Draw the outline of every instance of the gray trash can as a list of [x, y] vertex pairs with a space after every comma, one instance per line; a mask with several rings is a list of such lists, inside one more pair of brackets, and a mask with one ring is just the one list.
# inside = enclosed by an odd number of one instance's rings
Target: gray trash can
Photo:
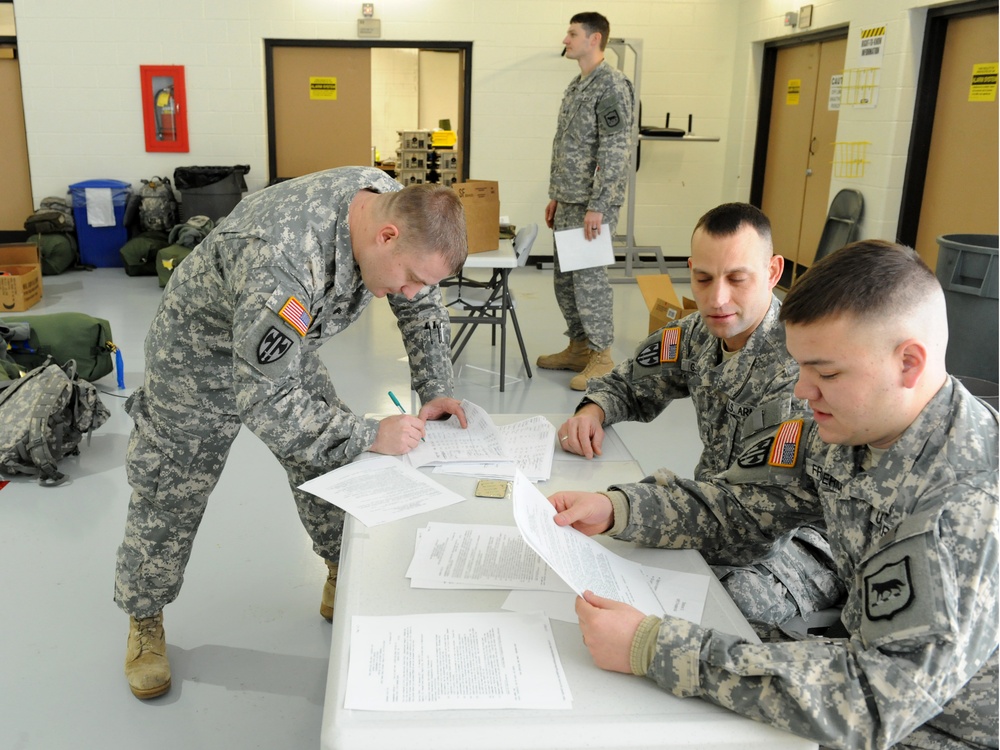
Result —
[[184, 222], [194, 216], [207, 216], [217, 223], [231, 212], [242, 198], [243, 193], [247, 191], [247, 186], [243, 176], [250, 171], [249, 165], [179, 167], [174, 170], [174, 184], [181, 193], [180, 221]]
[[998, 235], [970, 234], [949, 234], [938, 238], [939, 251], [936, 274], [945, 292], [949, 330], [949, 340], [946, 356], [947, 369], [952, 374], [960, 377], [965, 376], [996, 384], [1000, 379], [998, 368], [998, 299], [1000, 288], [998, 277]]

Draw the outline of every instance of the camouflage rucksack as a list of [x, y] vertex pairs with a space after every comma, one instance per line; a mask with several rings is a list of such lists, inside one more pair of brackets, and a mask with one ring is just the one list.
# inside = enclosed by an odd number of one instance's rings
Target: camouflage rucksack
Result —
[[93, 384], [77, 379], [75, 361], [62, 366], [48, 365], [31, 370], [22, 378], [0, 382], [0, 472], [8, 474], [24, 474], [37, 476], [41, 484], [51, 486], [62, 484], [68, 478], [57, 469], [57, 461], [68, 455], [77, 455], [82, 438], [105, 423], [110, 415]]
[[141, 231], [155, 230], [169, 232], [178, 221], [178, 204], [169, 179], [165, 177], [154, 177], [149, 180], [141, 179], [142, 187], [138, 190], [139, 204], [139, 218]]

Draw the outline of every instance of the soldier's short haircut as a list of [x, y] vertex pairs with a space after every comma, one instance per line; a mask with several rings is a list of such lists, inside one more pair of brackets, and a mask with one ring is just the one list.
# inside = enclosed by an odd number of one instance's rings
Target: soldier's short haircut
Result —
[[400, 225], [401, 239], [405, 246], [419, 252], [436, 252], [442, 255], [455, 275], [464, 265], [468, 251], [464, 210], [456, 192], [452, 188], [438, 184], [409, 185], [401, 191], [383, 194], [386, 217]]
[[840, 249], [817, 262], [793, 285], [782, 304], [779, 320], [793, 324], [810, 324], [831, 316], [849, 315], [861, 320], [882, 320], [916, 313], [919, 306], [930, 299], [944, 297], [938, 279], [912, 248], [885, 241], [872, 239], [859, 241]]
[[601, 34], [601, 43], [600, 47], [602, 51], [606, 48], [610, 32], [610, 25], [608, 19], [600, 13], [594, 12], [582, 12], [574, 15], [570, 20], [570, 24], [580, 24], [589, 36], [596, 32]]
[[744, 226], [750, 226], [772, 249], [772, 235], [771, 224], [767, 216], [758, 208], [746, 203], [737, 203], [733, 202], [720, 205], [708, 211], [698, 220], [694, 231], [701, 229], [708, 235], [719, 238], [733, 236]]

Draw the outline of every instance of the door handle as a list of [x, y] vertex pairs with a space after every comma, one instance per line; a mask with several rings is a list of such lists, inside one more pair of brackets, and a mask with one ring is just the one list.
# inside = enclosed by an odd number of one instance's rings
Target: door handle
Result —
[[809, 152], [811, 156], [815, 156], [816, 154], [815, 148], [817, 137], [814, 136], [811, 140], [809, 148]]

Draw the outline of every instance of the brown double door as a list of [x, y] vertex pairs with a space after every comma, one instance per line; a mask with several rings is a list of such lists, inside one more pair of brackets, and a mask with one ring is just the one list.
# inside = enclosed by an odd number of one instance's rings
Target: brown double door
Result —
[[994, 81], [992, 98], [978, 96], [974, 84], [974, 74], [981, 66], [998, 63], [998, 14], [994, 12], [950, 19], [947, 26], [923, 195], [917, 229], [915, 248], [932, 270], [936, 268], [938, 250], [937, 237], [948, 234], [997, 234], [1000, 193], [998, 186], [998, 107]]
[[813, 262], [829, 208], [832, 167], [839, 111], [831, 102], [831, 81], [843, 71], [847, 40], [843, 38], [782, 48], [777, 53], [761, 207], [771, 220], [775, 251], [786, 258], [786, 271], [781, 286], [788, 286]]

